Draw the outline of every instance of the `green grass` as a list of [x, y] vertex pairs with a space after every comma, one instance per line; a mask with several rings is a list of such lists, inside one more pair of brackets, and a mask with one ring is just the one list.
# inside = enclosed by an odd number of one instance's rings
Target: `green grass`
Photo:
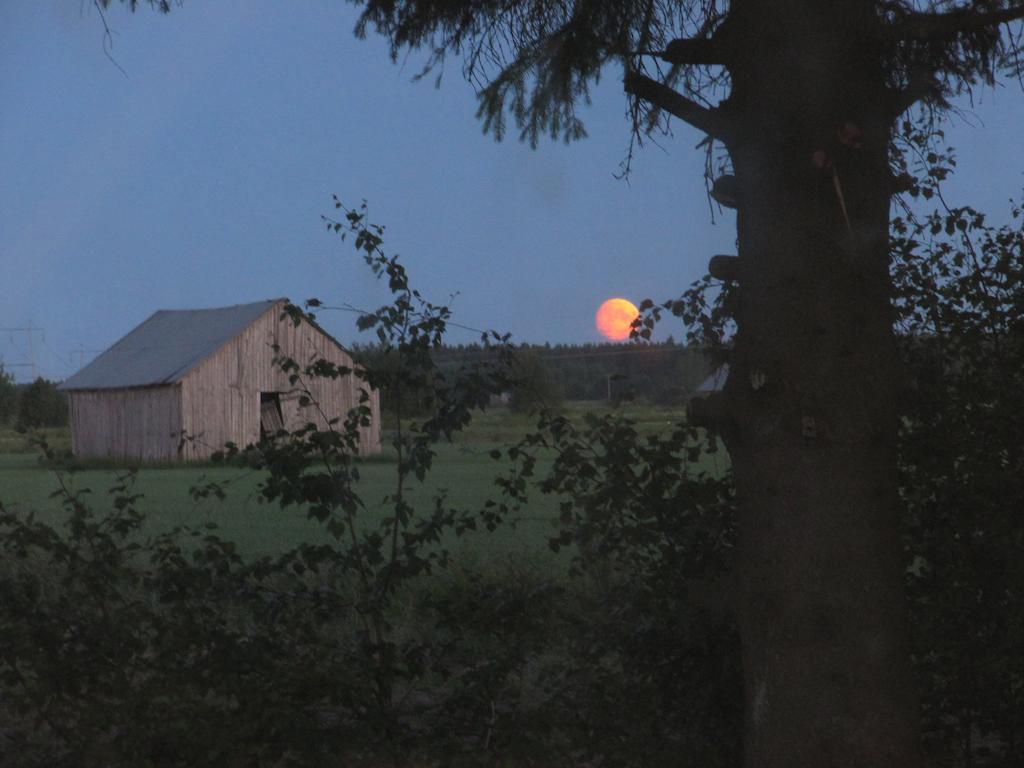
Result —
[[[180, 525], [217, 524], [221, 536], [234, 541], [244, 555], [279, 553], [301, 543], [329, 541], [329, 537], [319, 523], [309, 520], [302, 510], [262, 502], [258, 490], [263, 474], [235, 467], [190, 464], [139, 467], [135, 487], [142, 496], [137, 507], [146, 515], [146, 534], [155, 534]], [[423, 484], [412, 482], [408, 490], [413, 508], [428, 508], [437, 493], [444, 490], [452, 507], [477, 508], [489, 498], [499, 498], [494, 479], [505, 467], [504, 463], [490, 459], [489, 451], [516, 441], [532, 428], [534, 419], [499, 408], [482, 413], [454, 444], [439, 446], [434, 470]], [[534, 492], [528, 509], [494, 533], [472, 533], [447, 543], [455, 555], [487, 559], [514, 557], [541, 557], [548, 552], [547, 539], [552, 534], [557, 500]], [[0, 453], [0, 500], [10, 509], [35, 512], [37, 517], [56, 525], [65, 518], [60, 499], [50, 497], [58, 485], [58, 476], [22, 445], [21, 452]], [[359, 492], [366, 504], [365, 521], [371, 525], [388, 512], [383, 497], [394, 492], [395, 468], [393, 457], [386, 454], [361, 463]], [[115, 483], [117, 471], [112, 462], [98, 462], [73, 473], [60, 473], [71, 490], [90, 488], [90, 504], [97, 512], [110, 506], [109, 488]], [[635, 419], [642, 434], [666, 430], [683, 415], [678, 411], [630, 404], [625, 412]], [[190, 487], [212, 482], [223, 485], [227, 499], [206, 498], [195, 502], [188, 493]], [[604, 403], [572, 403], [565, 412], [576, 422], [588, 411], [598, 412]], [[46, 435], [59, 448], [66, 431]], [[15, 440], [0, 430], [0, 446]], [[543, 461], [537, 470], [543, 475], [547, 468]]]
[[0, 456], [4, 455], [34, 453], [38, 451], [37, 440], [42, 439], [58, 450], [66, 450], [70, 448], [70, 431], [68, 427], [37, 429], [27, 433], [20, 433], [12, 427], [0, 424]]
[[[235, 542], [244, 555], [274, 554], [302, 543], [326, 542], [330, 539], [320, 524], [307, 518], [303, 510], [262, 502], [258, 489], [263, 474], [233, 467], [184, 466], [175, 468], [143, 468], [136, 474], [135, 489], [143, 495], [137, 506], [147, 519], [146, 533], [155, 534], [180, 525], [217, 524], [222, 536]], [[466, 450], [449, 445], [439, 448], [438, 469], [422, 484], [414, 482], [408, 490], [414, 508], [428, 508], [435, 493], [444, 488], [453, 506], [472, 507], [498, 495], [492, 480], [499, 467], [483, 450]], [[64, 518], [60, 500], [50, 496], [59, 487], [57, 475], [32, 455], [0, 455], [0, 498], [10, 510], [35, 511], [37, 518], [55, 524]], [[539, 497], [527, 516], [513, 527], [505, 527], [493, 536], [468, 534], [465, 541], [454, 543], [453, 547], [483, 549], [482, 556], [517, 550], [543, 548], [551, 527], [553, 501]], [[361, 464], [359, 491], [367, 505], [364, 522], [371, 525], [387, 513], [382, 499], [394, 490], [394, 464], [374, 461]], [[97, 512], [110, 505], [109, 489], [116, 481], [115, 470], [89, 469], [71, 474], [60, 473], [71, 490], [90, 489], [88, 501]], [[210, 482], [220, 483], [228, 496], [223, 500], [208, 498], [196, 501], [189, 497], [188, 488]]]

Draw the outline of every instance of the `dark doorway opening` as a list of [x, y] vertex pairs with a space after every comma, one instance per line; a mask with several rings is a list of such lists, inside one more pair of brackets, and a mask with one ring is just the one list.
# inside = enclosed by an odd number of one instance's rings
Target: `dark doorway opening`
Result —
[[274, 437], [279, 431], [284, 429], [283, 413], [281, 408], [280, 393], [276, 392], [260, 392], [260, 430], [261, 438]]

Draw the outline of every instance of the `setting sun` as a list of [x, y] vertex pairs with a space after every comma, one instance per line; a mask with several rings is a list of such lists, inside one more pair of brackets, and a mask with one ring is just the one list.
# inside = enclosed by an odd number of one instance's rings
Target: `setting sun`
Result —
[[599, 332], [608, 339], [615, 341], [628, 340], [632, 323], [639, 316], [639, 311], [633, 303], [623, 298], [613, 298], [607, 300], [601, 305], [596, 314], [595, 323]]

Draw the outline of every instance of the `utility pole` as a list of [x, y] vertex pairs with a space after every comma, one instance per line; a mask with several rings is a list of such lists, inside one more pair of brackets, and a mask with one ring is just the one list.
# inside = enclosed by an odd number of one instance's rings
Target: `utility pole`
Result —
[[32, 381], [34, 382], [38, 377], [38, 373], [33, 342], [33, 329], [30, 320], [26, 326], [27, 347], [28, 345], [29, 360], [32, 370]]
[[0, 327], [0, 332], [6, 332], [11, 334], [12, 343], [14, 338], [13, 333], [25, 333], [27, 340], [27, 354], [28, 362], [24, 364], [11, 364], [19, 367], [31, 367], [32, 382], [38, 378], [38, 366], [34, 343], [34, 334], [40, 334], [41, 340], [45, 341], [45, 332], [43, 328], [33, 327], [30, 320], [24, 327]]

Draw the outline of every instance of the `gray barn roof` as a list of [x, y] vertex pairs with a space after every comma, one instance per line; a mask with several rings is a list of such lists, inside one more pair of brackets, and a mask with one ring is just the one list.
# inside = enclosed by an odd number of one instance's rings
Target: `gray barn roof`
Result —
[[181, 310], [159, 310], [87, 365], [60, 385], [60, 389], [67, 390], [120, 388], [166, 384], [180, 381], [191, 369], [241, 332], [283, 298], [215, 309]]

